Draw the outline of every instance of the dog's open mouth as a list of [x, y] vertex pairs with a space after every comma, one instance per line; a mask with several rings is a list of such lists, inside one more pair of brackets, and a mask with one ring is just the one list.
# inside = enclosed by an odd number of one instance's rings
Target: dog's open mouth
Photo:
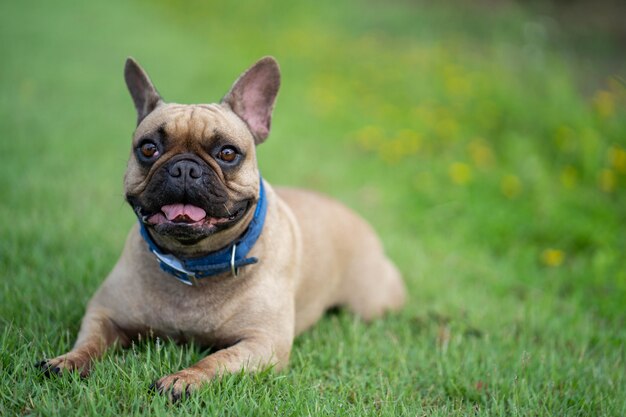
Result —
[[[158, 209], [149, 211], [136, 202], [133, 197], [127, 197], [141, 221], [158, 234], [173, 238], [185, 245], [191, 245], [213, 234], [231, 227], [239, 222], [250, 209], [254, 201], [252, 199], [239, 201], [228, 208], [224, 205], [214, 210], [197, 206], [192, 204], [178, 203], [169, 204], [162, 206]], [[223, 211], [218, 209], [223, 207]], [[147, 210], [149, 214], [144, 214]]]
[[161, 211], [152, 215], [147, 218], [147, 223], [154, 225], [161, 225], [169, 223], [173, 223], [182, 225], [197, 226], [215, 226], [235, 220], [245, 211], [245, 207], [240, 209], [226, 217], [214, 217], [208, 216], [205, 210], [199, 207], [189, 204], [179, 204], [171, 204], [161, 207]]

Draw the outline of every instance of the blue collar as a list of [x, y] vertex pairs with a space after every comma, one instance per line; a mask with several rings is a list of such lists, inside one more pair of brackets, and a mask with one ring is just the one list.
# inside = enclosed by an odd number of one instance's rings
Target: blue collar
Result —
[[183, 259], [170, 254], [163, 253], [157, 246], [147, 231], [142, 221], [139, 220], [140, 231], [141, 235], [148, 245], [150, 250], [156, 257], [162, 270], [169, 273], [185, 284], [190, 285], [197, 284], [197, 279], [229, 272], [236, 276], [238, 272], [238, 268], [259, 262], [257, 257], [245, 258], [258, 239], [262, 231], [267, 211], [267, 203], [262, 178], [260, 184], [260, 194], [253, 218], [245, 232], [236, 240], [224, 248], [202, 257]]

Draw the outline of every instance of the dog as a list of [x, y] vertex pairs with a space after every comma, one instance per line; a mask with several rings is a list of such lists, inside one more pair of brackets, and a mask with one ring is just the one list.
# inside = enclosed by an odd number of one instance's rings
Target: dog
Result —
[[385, 255], [377, 235], [363, 219], [338, 202], [314, 192], [291, 188], [273, 187], [261, 178], [256, 159], [256, 147], [268, 137], [275, 100], [280, 86], [280, 69], [274, 58], [265, 56], [243, 73], [219, 103], [190, 105], [165, 103], [144, 70], [131, 57], [126, 60], [124, 76], [138, 116], [124, 182], [125, 197], [139, 219], [128, 235], [121, 257], [89, 303], [74, 347], [67, 354], [38, 363], [47, 375], [73, 370], [87, 377], [93, 362], [115, 343], [125, 347], [140, 336], [155, 336], [181, 342], [191, 341], [211, 348], [211, 353], [196, 364], [155, 381], [152, 388], [176, 401], [219, 375], [243, 370], [252, 372], [272, 366], [279, 370], [287, 365], [294, 338], [317, 321], [328, 308], [344, 306], [366, 321], [401, 308], [405, 300], [405, 285], [396, 267]]

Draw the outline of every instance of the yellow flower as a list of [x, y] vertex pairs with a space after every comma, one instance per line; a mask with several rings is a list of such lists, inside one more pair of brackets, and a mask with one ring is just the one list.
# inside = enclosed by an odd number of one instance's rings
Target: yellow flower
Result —
[[560, 150], [566, 152], [573, 152], [576, 148], [576, 132], [570, 127], [566, 125], [560, 125], [556, 130], [554, 134], [554, 138], [555, 142]]
[[558, 249], [549, 248], [542, 251], [541, 258], [544, 265], [551, 267], [556, 267], [561, 266], [563, 262], [565, 257], [565, 253]]
[[446, 116], [442, 116], [436, 123], [434, 127], [435, 131], [441, 139], [455, 139], [457, 135], [459, 130], [459, 126], [456, 120], [450, 117]]
[[502, 178], [501, 183], [501, 191], [507, 198], [512, 199], [520, 195], [522, 190], [522, 184], [520, 180], [517, 176], [513, 175], [507, 175]]
[[595, 95], [592, 102], [595, 109], [599, 116], [606, 119], [612, 116], [615, 112], [615, 100], [613, 95], [610, 91], [600, 90]]
[[482, 139], [475, 139], [470, 142], [468, 146], [468, 150], [473, 161], [475, 165], [479, 168], [487, 168], [493, 165], [494, 158], [493, 153], [491, 149], [486, 142]]
[[314, 79], [310, 85], [308, 93], [308, 101], [313, 105], [315, 110], [318, 114], [325, 115], [333, 112], [339, 105], [339, 96], [337, 91], [342, 83], [342, 81], [335, 76], [330, 74], [323, 74]]
[[431, 105], [426, 104], [422, 104], [412, 109], [412, 116], [425, 125], [430, 126], [434, 124], [436, 117]]
[[472, 171], [471, 167], [467, 164], [459, 162], [455, 162], [450, 165], [448, 170], [450, 178], [455, 184], [460, 185], [465, 185], [469, 183], [472, 179]]
[[422, 143], [422, 136], [417, 132], [413, 130], [407, 129], [402, 129], [397, 133], [396, 140], [402, 143], [403, 149], [403, 153], [406, 155], [416, 154], [420, 150]]
[[615, 190], [616, 182], [616, 177], [614, 172], [610, 169], [604, 169], [600, 172], [599, 179], [599, 185], [602, 191], [609, 193]]
[[463, 72], [462, 68], [452, 65], [448, 65], [443, 68], [444, 84], [448, 95], [452, 97], [465, 96], [469, 94], [471, 90], [471, 83], [468, 77]]
[[326, 114], [334, 110], [337, 104], [338, 98], [333, 90], [329, 88], [319, 87], [320, 86], [311, 89], [309, 95], [310, 100], [319, 112]]
[[614, 169], [621, 173], [626, 173], [626, 150], [623, 149], [617, 146], [610, 146], [608, 153], [608, 158], [609, 162]]
[[379, 156], [386, 162], [390, 164], [394, 164], [399, 162], [403, 157], [407, 155], [405, 149], [403, 142], [395, 138], [394, 140], [380, 144], [378, 151]]
[[371, 151], [377, 148], [383, 139], [384, 137], [384, 133], [382, 129], [378, 126], [366, 126], [359, 130], [354, 133], [354, 136], [358, 144], [363, 150], [367, 151]]
[[575, 167], [571, 166], [567, 166], [561, 171], [560, 178], [561, 183], [564, 187], [570, 189], [575, 187], [578, 181], [578, 172]]

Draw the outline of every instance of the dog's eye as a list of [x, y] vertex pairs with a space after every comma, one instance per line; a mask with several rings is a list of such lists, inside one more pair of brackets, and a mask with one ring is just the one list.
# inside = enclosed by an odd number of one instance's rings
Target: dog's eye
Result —
[[224, 146], [219, 152], [217, 156], [219, 159], [223, 161], [228, 163], [232, 163], [236, 159], [237, 155], [237, 153], [235, 149], [231, 146]]
[[142, 156], [147, 159], [152, 159], [158, 156], [159, 154], [158, 147], [152, 142], [144, 142], [139, 148], [139, 150]]

